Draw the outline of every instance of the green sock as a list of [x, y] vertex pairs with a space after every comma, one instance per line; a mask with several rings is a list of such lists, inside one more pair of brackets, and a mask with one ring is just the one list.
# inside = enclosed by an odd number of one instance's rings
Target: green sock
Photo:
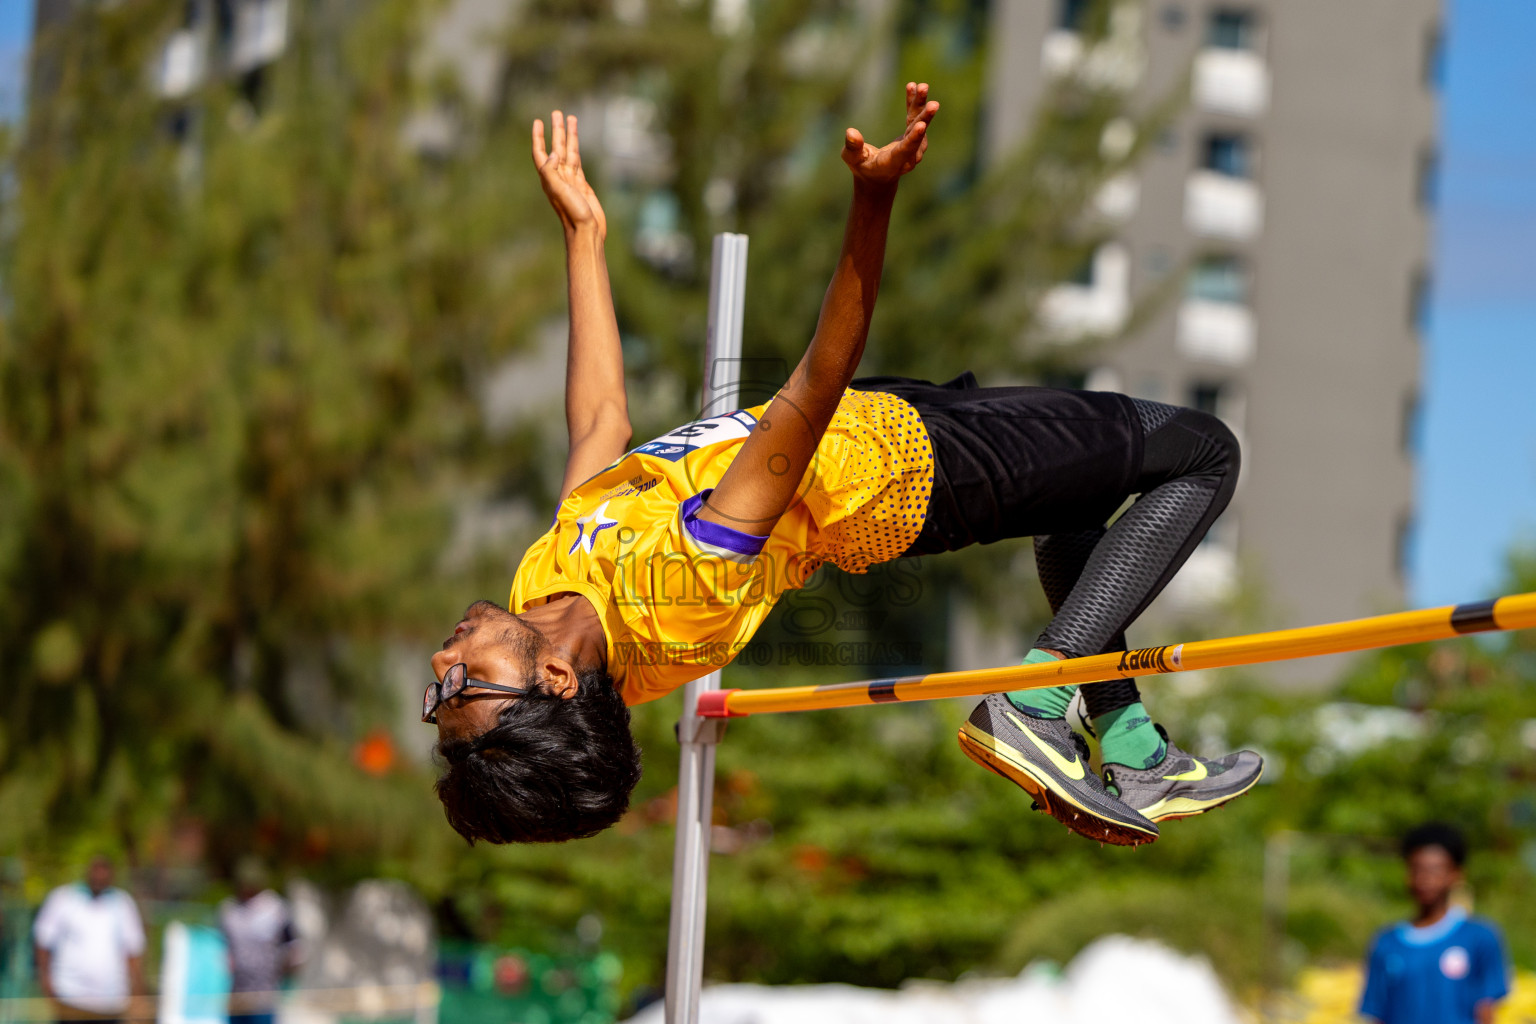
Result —
[[[1048, 688], [1013, 691], [1006, 694], [1009, 701], [1019, 710], [1038, 718], [1060, 719], [1066, 717], [1067, 709], [1077, 688], [1074, 684]], [[1039, 649], [1032, 649], [1022, 662], [1025, 666], [1057, 661], [1053, 655]]]
[[1100, 738], [1102, 761], [1137, 768], [1151, 768], [1160, 763], [1166, 755], [1166, 744], [1142, 703], [1138, 702], [1093, 718], [1094, 730]]

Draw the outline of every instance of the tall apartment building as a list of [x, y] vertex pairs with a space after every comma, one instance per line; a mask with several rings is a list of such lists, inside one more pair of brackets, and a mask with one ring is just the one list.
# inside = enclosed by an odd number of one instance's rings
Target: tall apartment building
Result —
[[[1088, 47], [1079, 29], [1086, 1], [994, 3], [988, 122], [988, 152], [1002, 155], [1027, 133], [1033, 110], [1055, 74], [1084, 74], [1126, 90], [1133, 105], [1148, 106], [1189, 82], [1189, 106], [1150, 146], [1135, 175], [1109, 183], [1096, 204], [1116, 228], [1083, 277], [1050, 293], [1042, 313], [1065, 337], [1120, 329], [1138, 295], [1187, 274], [1151, 322], [1097, 358], [1087, 384], [1214, 411], [1229, 423], [1244, 442], [1243, 480], [1233, 504], [1164, 601], [1196, 603], [1229, 593], [1239, 577], [1261, 596], [1265, 622], [1280, 626], [1342, 619], [1399, 607], [1404, 597], [1405, 550], [1413, 525], [1414, 440], [1419, 388], [1419, 321], [1427, 289], [1435, 167], [1436, 83], [1441, 33], [1439, 0], [1237, 0], [1124, 0], [1112, 11], [1109, 32]], [[1106, 131], [1105, 147], [1129, 145], [1128, 124]]]

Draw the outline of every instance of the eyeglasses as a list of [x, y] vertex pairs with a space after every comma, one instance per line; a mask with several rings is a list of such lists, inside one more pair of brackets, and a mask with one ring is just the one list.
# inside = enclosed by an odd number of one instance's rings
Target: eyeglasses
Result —
[[[506, 686], [468, 678], [466, 664], [460, 663], [451, 667], [445, 674], [442, 682], [433, 682], [427, 686], [423, 696], [423, 710], [421, 721], [428, 724], [436, 724], [436, 711], [442, 703], [462, 693], [471, 687], [520, 696], [532, 692], [527, 689]], [[495, 694], [480, 694], [489, 697]]]

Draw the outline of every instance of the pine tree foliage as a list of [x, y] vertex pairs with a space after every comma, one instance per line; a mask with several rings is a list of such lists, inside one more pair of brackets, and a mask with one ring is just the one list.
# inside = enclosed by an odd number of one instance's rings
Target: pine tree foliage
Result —
[[340, 28], [337, 5], [315, 5], [299, 22], [293, 52], [261, 78], [213, 81], [184, 105], [164, 101], [145, 74], [185, 5], [169, 2], [87, 6], [46, 47], [55, 81], [37, 98], [15, 159], [4, 276], [8, 297], [0, 362], [0, 465], [7, 501], [0, 527], [0, 652], [13, 671], [0, 755], [3, 843], [38, 850], [72, 829], [101, 828], [131, 845], [170, 816], [197, 813], [238, 831], [265, 815], [286, 836], [322, 829], [367, 847], [406, 844], [420, 818], [436, 813], [418, 778], [373, 781], [351, 765], [339, 740], [398, 712], [379, 684], [381, 642], [444, 620], [474, 576], [450, 578], [439, 567], [456, 505], [488, 479], [506, 479], [538, 454], [497, 447], [481, 431], [473, 384], [479, 369], [515, 343], [520, 323], [545, 302], [506, 242], [530, 192], [433, 165], [401, 144], [401, 123], [417, 97], [411, 67], [423, 6], [390, 0]]

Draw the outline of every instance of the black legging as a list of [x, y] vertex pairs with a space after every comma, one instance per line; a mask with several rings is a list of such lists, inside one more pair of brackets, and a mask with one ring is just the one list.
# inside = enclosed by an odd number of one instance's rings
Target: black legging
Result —
[[[1034, 537], [1038, 574], [1054, 616], [1034, 645], [1072, 657], [1126, 650], [1125, 630], [1174, 577], [1229, 502], [1236, 486], [1240, 464], [1239, 445], [1231, 432], [1216, 416], [1145, 400], [1133, 400], [1145, 436], [1142, 466], [1134, 490], [1141, 495], [1111, 526], [1078, 532]], [[1082, 688], [1086, 711], [1094, 718], [1140, 699], [1135, 681], [1123, 679], [1089, 684]]]
[[[1236, 486], [1240, 458], [1236, 439], [1222, 421], [1206, 413], [1110, 393], [1022, 387], [980, 388], [968, 372], [942, 385], [902, 378], [866, 378], [853, 382], [857, 389], [894, 393], [912, 404], [923, 418], [934, 452], [934, 490], [920, 531], [905, 555], [920, 556], [1021, 536], [1034, 536], [1039, 575], [1054, 616], [1035, 646], [1080, 656], [1125, 649], [1125, 629], [1168, 583], [1227, 505]], [[1113, 681], [1084, 688], [1090, 714], [1101, 714], [1138, 699], [1134, 683]], [[1141, 495], [1109, 528], [1104, 525], [1128, 496]]]

